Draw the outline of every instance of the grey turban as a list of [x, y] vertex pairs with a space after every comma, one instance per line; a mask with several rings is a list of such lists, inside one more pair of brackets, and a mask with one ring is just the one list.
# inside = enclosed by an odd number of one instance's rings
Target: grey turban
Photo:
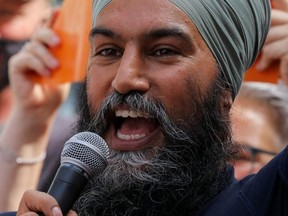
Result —
[[[252, 65], [264, 43], [269, 29], [271, 12], [270, 9], [270, 0], [169, 0], [173, 3], [189, 16], [195, 25], [216, 59], [222, 74], [232, 91], [234, 97], [235, 97], [240, 87], [245, 71]], [[100, 12], [111, 0], [93, 0], [93, 22], [95, 22], [96, 17]]]

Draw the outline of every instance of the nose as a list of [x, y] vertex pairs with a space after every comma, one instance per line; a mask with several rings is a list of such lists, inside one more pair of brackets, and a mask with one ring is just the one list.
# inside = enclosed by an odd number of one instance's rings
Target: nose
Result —
[[234, 166], [234, 174], [236, 179], [241, 179], [250, 174], [252, 174], [253, 169], [254, 165], [249, 161], [242, 161], [240, 162], [236, 162]]
[[121, 58], [117, 72], [112, 82], [112, 86], [118, 93], [122, 94], [126, 94], [133, 91], [143, 92], [147, 92], [149, 90], [150, 86], [149, 81], [147, 77], [147, 68], [145, 65], [145, 61], [143, 57], [139, 51], [135, 48], [126, 48]]

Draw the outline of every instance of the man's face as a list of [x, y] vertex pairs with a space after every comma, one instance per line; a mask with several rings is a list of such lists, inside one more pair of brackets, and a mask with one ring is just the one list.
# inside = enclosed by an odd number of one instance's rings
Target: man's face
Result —
[[226, 168], [231, 149], [228, 114], [229, 110], [222, 107], [225, 96], [222, 80], [218, 76], [216, 62], [195, 27], [182, 11], [166, 0], [117, 0], [108, 4], [99, 15], [91, 35], [91, 56], [89, 60], [87, 77], [78, 126], [79, 131], [93, 131], [103, 136], [110, 148], [107, 167], [102, 174], [92, 179], [83, 195], [75, 206], [77, 211], [84, 215], [186, 215], [198, 209], [222, 190], [227, 183]]
[[[134, 92], [139, 92], [147, 97], [160, 101], [164, 106], [169, 116], [173, 115], [173, 119], [180, 122], [186, 120], [184, 116], [195, 111], [190, 109], [192, 100], [188, 100], [188, 95], [205, 96], [208, 88], [216, 79], [217, 68], [215, 60], [194, 25], [184, 13], [167, 0], [153, 1], [132, 0], [124, 1], [120, 0], [109, 3], [98, 16], [91, 35], [91, 56], [89, 60], [87, 79], [87, 92], [90, 111], [94, 114], [103, 100], [114, 91], [123, 94]], [[110, 126], [105, 133], [105, 138], [110, 148], [123, 151], [134, 151], [157, 146], [163, 146], [164, 140], [158, 123], [142, 112], [135, 112], [124, 104], [113, 108]]]

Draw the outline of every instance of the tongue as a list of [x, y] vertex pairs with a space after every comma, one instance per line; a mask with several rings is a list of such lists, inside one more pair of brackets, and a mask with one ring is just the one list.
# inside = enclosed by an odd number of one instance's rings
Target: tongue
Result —
[[119, 129], [122, 134], [130, 135], [135, 134], [148, 134], [155, 130], [156, 128], [156, 127], [155, 123], [144, 118], [126, 118], [121, 125], [121, 126]]

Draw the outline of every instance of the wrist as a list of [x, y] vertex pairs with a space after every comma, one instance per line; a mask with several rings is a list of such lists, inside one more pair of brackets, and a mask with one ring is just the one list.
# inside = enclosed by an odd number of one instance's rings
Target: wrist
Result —
[[9, 163], [20, 165], [32, 165], [40, 163], [44, 161], [46, 157], [46, 151], [44, 151], [40, 154], [36, 156], [32, 157], [22, 157], [22, 156], [17, 154], [16, 152], [11, 149], [0, 146], [0, 158], [5, 162], [11, 164]]

